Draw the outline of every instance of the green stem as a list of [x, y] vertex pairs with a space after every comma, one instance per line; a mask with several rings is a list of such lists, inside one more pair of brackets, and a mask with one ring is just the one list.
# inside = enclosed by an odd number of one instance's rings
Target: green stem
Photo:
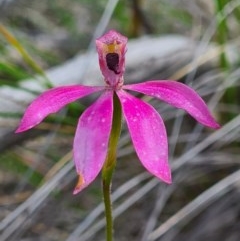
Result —
[[105, 209], [106, 227], [106, 240], [108, 241], [112, 241], [113, 239], [113, 223], [112, 212], [111, 195], [111, 183], [107, 182], [104, 180], [102, 180], [103, 190], [103, 194]]
[[112, 213], [111, 192], [111, 187], [113, 171], [114, 171], [116, 163], [116, 157], [118, 140], [120, 135], [121, 129], [121, 122], [122, 116], [121, 105], [116, 93], [114, 93], [113, 102], [114, 102], [114, 106], [113, 117], [111, 135], [110, 133], [109, 148], [108, 153], [102, 172], [102, 182], [103, 196], [105, 208], [106, 226], [106, 240], [108, 241], [112, 241], [113, 239], [113, 220]]

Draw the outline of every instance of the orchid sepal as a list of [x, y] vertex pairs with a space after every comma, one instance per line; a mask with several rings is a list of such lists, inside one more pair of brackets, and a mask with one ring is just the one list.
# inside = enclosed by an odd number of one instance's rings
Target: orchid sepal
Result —
[[88, 186], [97, 176], [101, 170], [107, 157], [108, 147], [112, 123], [113, 109], [113, 93], [110, 91], [106, 91], [89, 107], [85, 110], [79, 119], [74, 139], [73, 149], [74, 159], [76, 170], [79, 176], [78, 182], [73, 193], [76, 194]]
[[171, 183], [171, 174], [170, 167], [168, 161], [168, 147], [167, 136], [165, 126], [161, 117], [153, 107], [139, 99], [129, 94], [123, 90], [117, 92], [120, 99], [122, 106], [123, 112], [131, 137], [133, 144], [140, 161], [147, 170], [153, 175], [167, 183]]
[[19, 133], [28, 130], [34, 127], [40, 123], [43, 119], [49, 115], [57, 112], [66, 105], [76, 100], [86, 96], [104, 89], [104, 87], [92, 86], [74, 85], [72, 86], [63, 86], [50, 89], [44, 92], [33, 101], [27, 108], [16, 131], [14, 132]]
[[150, 96], [155, 97], [175, 107], [183, 109], [187, 112], [200, 123], [206, 126], [216, 129], [221, 126], [216, 122], [214, 118], [211, 114], [207, 106], [201, 97], [197, 93], [196, 91], [184, 84], [176, 81], [166, 80], [154, 80], [152, 81], [146, 81], [146, 82], [129, 85], [124, 85], [124, 89], [136, 91], [144, 94]]

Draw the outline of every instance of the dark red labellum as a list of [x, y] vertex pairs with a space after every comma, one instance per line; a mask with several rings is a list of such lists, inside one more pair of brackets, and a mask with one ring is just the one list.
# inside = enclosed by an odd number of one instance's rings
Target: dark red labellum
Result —
[[109, 53], [106, 55], [106, 59], [107, 65], [110, 71], [111, 69], [115, 74], [119, 74], [120, 73], [119, 70], [119, 55], [116, 53]]

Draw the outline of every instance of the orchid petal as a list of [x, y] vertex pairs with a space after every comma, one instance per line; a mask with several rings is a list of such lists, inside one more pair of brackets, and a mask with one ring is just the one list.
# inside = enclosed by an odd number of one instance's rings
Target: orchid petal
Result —
[[16, 133], [22, 132], [32, 128], [38, 124], [48, 115], [54, 113], [58, 111], [67, 104], [68, 104], [78, 99], [103, 89], [103, 87], [94, 87], [78, 85], [72, 86], [64, 86], [53, 88], [48, 90], [43, 93], [30, 104], [26, 110], [18, 128], [16, 131]]
[[155, 109], [150, 105], [135, 97], [122, 90], [117, 92], [120, 99], [122, 105], [123, 111], [132, 140], [137, 154], [144, 167], [151, 173], [162, 180], [167, 183], [171, 183], [171, 173], [170, 168], [168, 162], [168, 147], [167, 136], [164, 124], [162, 119]]
[[178, 108], [184, 109], [186, 111], [195, 119], [202, 124], [212, 128], [220, 128], [219, 124], [215, 121], [210, 112], [207, 106], [201, 97], [192, 89], [186, 85], [176, 81], [162, 80], [157, 81], [148, 81], [143, 83], [128, 85], [124, 86], [125, 89], [136, 91], [144, 94], [158, 98]]
[[74, 141], [73, 149], [74, 151], [74, 160], [76, 169], [79, 176], [79, 181], [73, 193], [76, 194], [89, 185], [97, 176], [102, 168], [107, 155], [108, 147], [108, 143], [110, 135], [112, 123], [113, 109], [113, 91], [106, 91], [100, 96], [98, 100], [91, 105], [81, 116], [79, 120]]

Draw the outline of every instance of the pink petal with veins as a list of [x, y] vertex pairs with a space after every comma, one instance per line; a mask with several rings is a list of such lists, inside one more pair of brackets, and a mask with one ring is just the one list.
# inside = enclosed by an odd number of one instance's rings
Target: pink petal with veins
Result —
[[108, 143], [110, 135], [112, 123], [113, 107], [113, 91], [106, 91], [100, 96], [98, 100], [91, 105], [80, 117], [75, 136], [73, 149], [74, 151], [74, 160], [76, 169], [79, 176], [79, 181], [73, 193], [76, 194], [89, 185], [97, 176], [102, 168], [107, 155], [108, 147]]
[[73, 86], [63, 86], [50, 89], [44, 92], [31, 103], [26, 110], [18, 128], [16, 131], [16, 133], [22, 132], [32, 128], [38, 124], [47, 116], [58, 111], [67, 104], [68, 104], [78, 99], [88, 95], [101, 90], [105, 87], [93, 87], [87, 86], [75, 85]]
[[144, 94], [158, 98], [178, 108], [184, 109], [186, 111], [195, 119], [202, 124], [212, 128], [219, 128], [220, 126], [214, 119], [211, 114], [207, 106], [201, 97], [191, 88], [184, 84], [180, 83], [176, 81], [162, 80], [157, 80], [155, 81], [149, 81], [142, 83], [129, 85], [125, 85], [124, 88], [130, 90], [136, 91]]
[[168, 162], [168, 147], [167, 136], [164, 124], [162, 119], [155, 109], [150, 105], [135, 97], [122, 90], [117, 92], [120, 99], [122, 105], [123, 111], [132, 140], [137, 154], [144, 167], [152, 174], [161, 179], [167, 183], [171, 183], [171, 171]]

